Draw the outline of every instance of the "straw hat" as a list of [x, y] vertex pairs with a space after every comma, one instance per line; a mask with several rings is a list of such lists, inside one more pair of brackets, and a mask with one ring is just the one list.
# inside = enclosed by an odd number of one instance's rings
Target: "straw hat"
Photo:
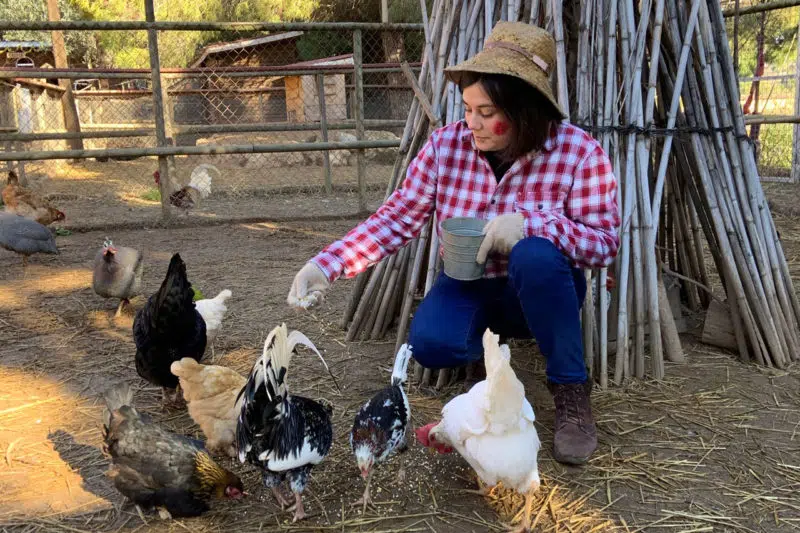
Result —
[[549, 76], [554, 70], [556, 57], [555, 42], [549, 32], [536, 26], [520, 22], [509, 22], [499, 21], [487, 38], [483, 49], [471, 58], [459, 64], [445, 69], [445, 75], [451, 81], [458, 84], [463, 72], [502, 74], [513, 76], [526, 81], [548, 99], [563, 118], [567, 118], [552, 92]]

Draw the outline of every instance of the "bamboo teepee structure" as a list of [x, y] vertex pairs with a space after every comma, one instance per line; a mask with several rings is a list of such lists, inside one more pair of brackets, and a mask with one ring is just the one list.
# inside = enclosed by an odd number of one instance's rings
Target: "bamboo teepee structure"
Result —
[[[610, 376], [617, 384], [627, 377], [664, 377], [664, 359], [679, 360], [683, 356], [663, 285], [663, 272], [680, 280], [686, 305], [698, 311], [710, 304], [710, 278], [721, 280], [741, 359], [779, 368], [800, 357], [800, 309], [784, 255], [758, 176], [752, 147], [747, 136], [722, 12], [718, 0], [475, 0], [436, 0], [429, 15], [422, 0], [426, 45], [421, 72], [416, 79], [406, 70], [416, 94], [406, 126], [387, 195], [400, 185], [408, 165], [434, 128], [464, 117], [458, 89], [444, 80], [443, 69], [477, 53], [497, 20], [525, 21], [549, 29], [556, 39], [558, 63], [553, 81], [560, 103], [573, 122], [591, 133], [610, 155], [620, 187], [621, 241], [619, 256], [610, 268], [617, 287], [607, 292], [609, 274], [606, 269], [585, 272], [591, 287], [582, 314], [585, 354], [596, 379], [605, 388]], [[348, 340], [382, 338], [394, 324], [398, 325], [397, 347], [405, 340], [413, 304], [429, 290], [440, 267], [434, 217], [416, 240], [359, 276], [341, 325], [348, 328]], [[439, 386], [448, 378], [440, 372]]]

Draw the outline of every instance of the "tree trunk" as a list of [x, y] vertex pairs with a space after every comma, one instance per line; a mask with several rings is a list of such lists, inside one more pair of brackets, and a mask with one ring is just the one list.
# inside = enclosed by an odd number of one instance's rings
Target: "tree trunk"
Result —
[[[390, 117], [393, 119], [403, 119], [407, 118], [410, 103], [409, 98], [408, 91], [393, 89], [396, 87], [406, 87], [407, 83], [402, 72], [392, 72], [386, 73], [387, 93], [387, 102], [390, 107]], [[404, 37], [402, 33], [398, 31], [384, 31], [381, 36], [384, 53], [385, 62], [399, 64], [404, 58]]]
[[[66, 131], [79, 133], [81, 131], [79, 117], [72, 89], [72, 82], [68, 79], [59, 79], [59, 85], [65, 89], [61, 97], [64, 122]], [[68, 68], [68, 61], [64, 38], [62, 31], [55, 30], [51, 32], [54, 58], [55, 64], [55, 68]], [[58, 7], [57, 0], [47, 0], [48, 21], [60, 21], [60, 12]], [[74, 150], [84, 150], [83, 140], [79, 138], [66, 140], [68, 147]]]

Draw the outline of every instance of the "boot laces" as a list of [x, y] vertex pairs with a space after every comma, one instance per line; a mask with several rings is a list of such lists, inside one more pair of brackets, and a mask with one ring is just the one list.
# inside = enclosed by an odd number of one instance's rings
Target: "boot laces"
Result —
[[563, 417], [559, 424], [562, 426], [568, 423], [572, 423], [582, 427], [584, 422], [582, 405], [584, 400], [582, 388], [583, 384], [566, 384], [560, 386], [556, 399], [559, 410]]

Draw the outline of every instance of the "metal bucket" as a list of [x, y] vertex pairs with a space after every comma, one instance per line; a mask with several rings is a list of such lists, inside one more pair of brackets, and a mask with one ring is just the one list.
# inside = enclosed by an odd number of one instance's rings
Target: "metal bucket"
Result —
[[466, 217], [456, 217], [445, 220], [442, 224], [443, 265], [445, 274], [455, 280], [468, 281], [479, 279], [483, 276], [485, 269], [485, 264], [477, 264], [476, 259], [478, 250], [484, 238], [482, 231], [487, 222], [486, 220]]

